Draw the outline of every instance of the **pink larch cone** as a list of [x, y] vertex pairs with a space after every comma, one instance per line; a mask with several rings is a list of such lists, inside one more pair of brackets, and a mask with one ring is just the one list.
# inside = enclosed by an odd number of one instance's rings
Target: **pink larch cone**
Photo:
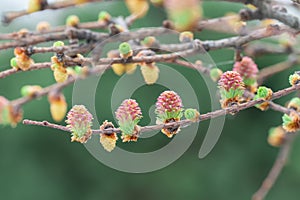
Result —
[[233, 69], [233, 71], [235, 71], [239, 73], [243, 78], [256, 78], [258, 71], [257, 65], [255, 63], [250, 57], [244, 56], [241, 61], [237, 62], [235, 62]]
[[230, 89], [234, 89], [234, 90], [242, 88], [244, 88], [244, 84], [241, 76], [238, 72], [234, 71], [227, 71], [221, 75], [220, 80], [218, 82], [218, 86], [221, 88], [226, 89], [224, 90], [229, 91]]
[[[158, 124], [163, 123], [175, 122], [180, 121], [181, 116], [182, 118], [183, 112], [182, 114], [183, 108], [182, 101], [180, 97], [176, 92], [172, 91], [163, 91], [165, 92], [161, 93], [157, 100], [156, 105], [156, 109], [155, 111], [157, 115], [157, 122]], [[179, 132], [179, 126], [174, 127], [166, 128], [162, 129], [162, 131], [164, 134], [171, 138], [173, 135]]]
[[92, 132], [91, 128], [92, 124], [93, 117], [89, 111], [82, 105], [75, 105], [68, 113], [66, 123], [68, 124], [67, 127], [71, 130], [72, 134], [72, 139], [71, 137], [72, 142], [75, 141], [82, 143], [86, 143], [88, 139], [90, 139]]
[[239, 73], [235, 71], [227, 71], [221, 75], [220, 80], [218, 81], [218, 85], [220, 90], [221, 97], [221, 100], [220, 100], [222, 108], [225, 108], [233, 104], [234, 104], [238, 103], [243, 94], [245, 89], [243, 80]]
[[137, 125], [140, 120], [142, 117], [142, 113], [140, 108], [136, 100], [130, 99], [125, 99], [121, 104], [117, 110], [115, 114], [116, 114], [116, 118], [118, 121], [118, 123], [122, 132], [122, 136], [123, 142], [128, 141], [136, 141], [138, 132], [138, 127]]

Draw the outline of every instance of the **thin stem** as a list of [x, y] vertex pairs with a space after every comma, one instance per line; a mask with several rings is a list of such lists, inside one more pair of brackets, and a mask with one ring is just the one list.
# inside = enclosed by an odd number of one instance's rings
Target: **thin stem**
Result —
[[[258, 9], [253, 11], [249, 9], [246, 10], [247, 14], [245, 16], [247, 21], [248, 20], [259, 19], [259, 20], [269, 18], [278, 20], [296, 30], [300, 30], [300, 20], [298, 16], [296, 16], [284, 11], [277, 8], [268, 0], [247, 0], [246, 2], [254, 5], [259, 8]], [[240, 2], [245, 3], [245, 1], [243, 0]], [[233, 1], [235, 0], [226, 0], [229, 1]], [[236, 2], [238, 2], [238, 1], [234, 1]], [[280, 6], [279, 3], [278, 6]]]
[[20, 107], [25, 104], [33, 100], [34, 99], [42, 97], [48, 94], [52, 91], [59, 91], [73, 83], [77, 80], [84, 79], [89, 76], [99, 74], [105, 71], [109, 66], [105, 65], [99, 65], [92, 68], [90, 69], [83, 75], [72, 76], [68, 78], [69, 79], [62, 83], [57, 83], [49, 86], [38, 92], [36, 92], [34, 96], [30, 97], [27, 96], [11, 101], [11, 104], [15, 107]]
[[[69, 7], [72, 7], [77, 5], [79, 4], [72, 0], [67, 0], [63, 1], [59, 1], [54, 3], [48, 4], [43, 8], [39, 11], [48, 10], [54, 10], [61, 9]], [[26, 15], [31, 14], [26, 10], [22, 10], [20, 11], [8, 12], [3, 15], [2, 18], [2, 22], [6, 24], [10, 23], [11, 22], [15, 19]], [[100, 2], [103, 0], [90, 0], [86, 3], [96, 2]]]
[[300, 59], [296, 59], [298, 58], [294, 55], [290, 55], [288, 59], [287, 60], [276, 64], [268, 67], [261, 70], [260, 71], [257, 80], [260, 85], [266, 78], [267, 78], [278, 73], [290, 68], [294, 66], [295, 65], [300, 63]]
[[284, 143], [282, 147], [281, 147], [275, 162], [270, 171], [268, 175], [263, 182], [261, 186], [255, 194], [253, 195], [252, 200], [263, 200], [275, 183], [284, 167], [288, 159], [288, 158], [293, 140], [294, 142], [295, 134], [287, 133], [287, 135]]
[[[107, 29], [109, 25], [109, 24], [116, 23], [115, 20], [115, 18], [114, 17], [111, 21], [107, 22], [101, 21], [97, 21], [83, 22], [79, 23], [76, 27], [78, 29], [91, 29], [89, 30], [96, 29]], [[50, 30], [36, 31], [31, 32], [27, 33], [31, 36], [38, 35], [43, 35], [52, 33], [63, 32], [69, 27], [65, 25], [60, 25], [62, 26], [58, 26], [52, 27]], [[18, 32], [14, 32], [12, 33], [8, 33], [0, 34], [0, 40], [15, 40], [20, 38], [20, 34]], [[131, 15], [124, 19], [127, 26], [129, 26], [137, 19]]]
[[[284, 31], [276, 28], [271, 30], [266, 29], [262, 29], [256, 32], [251, 33], [246, 36], [240, 36], [223, 39], [212, 41], [201, 41], [197, 40], [193, 43], [179, 44], [161, 45], [161, 49], [170, 51], [181, 50], [183, 52], [177, 52], [169, 54], [158, 55], [141, 57], [134, 57], [131, 59], [126, 61], [127, 63], [138, 62], [153, 62], [173, 60], [180, 57], [185, 57], [190, 54], [195, 53], [195, 49], [189, 49], [194, 48], [201, 50], [201, 46], [205, 50], [213, 50], [222, 48], [240, 46], [251, 41], [262, 38], [267, 37], [272, 35], [271, 32], [274, 34], [279, 34]], [[140, 31], [123, 34], [123, 36], [121, 32], [120, 36], [116, 36], [119, 38], [127, 37], [127, 39], [133, 38], [138, 33], [144, 37], [148, 35], [162, 33], [166, 32], [166, 30], [153, 28], [151, 29], [145, 29]], [[62, 50], [66, 50], [70, 48], [70, 46], [63, 47], [33, 47], [32, 51], [33, 53], [56, 52], [61, 52]], [[96, 63], [100, 65], [105, 64], [120, 63], [124, 63], [124, 60], [121, 58], [102, 58]], [[56, 36], [45, 38], [38, 36], [31, 38], [32, 43], [36, 43], [38, 41], [45, 41], [48, 39], [52, 39], [56, 40], [58, 36], [59, 37], [67, 37], [66, 35], [61, 33]], [[88, 58], [76, 58], [71, 60], [75, 64], [91, 63], [93, 61]], [[15, 70], [8, 70], [0, 73], [0, 78], [3, 78], [9, 75], [19, 72]], [[79, 36], [84, 37], [85, 34], [89, 34], [85, 31], [75, 31]], [[42, 68], [50, 67], [48, 63], [47, 66], [39, 67], [35, 65], [29, 69], [34, 70]], [[0, 45], [0, 49], [8, 47], [8, 43], [3, 43], [5, 44]], [[96, 34], [92, 37], [104, 37], [103, 34], [93, 33]], [[13, 42], [14, 45], [17, 45], [17, 42]], [[182, 62], [186, 66], [190, 66], [187, 64]], [[116, 40], [116, 38], [113, 39]]]
[[252, 57], [256, 57], [268, 54], [285, 54], [290, 53], [289, 48], [285, 48], [277, 44], [273, 44], [265, 42], [260, 42], [262, 43], [255, 43], [251, 45], [251, 44], [245, 47], [244, 51], [247, 55]]
[[[38, 70], [41, 69], [50, 68], [51, 64], [50, 62], [45, 62], [47, 63], [39, 63], [31, 65], [28, 71]], [[24, 71], [16, 69], [17, 68], [13, 68], [0, 72], [0, 79], [3, 78], [4, 78], [13, 74], [20, 72], [24, 72]]]

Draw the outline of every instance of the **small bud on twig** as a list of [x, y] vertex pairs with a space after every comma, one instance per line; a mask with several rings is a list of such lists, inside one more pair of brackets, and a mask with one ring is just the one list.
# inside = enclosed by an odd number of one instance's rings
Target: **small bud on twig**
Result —
[[278, 127], [276, 127], [270, 128], [268, 136], [268, 140], [267, 138], [269, 144], [274, 147], [278, 147], [282, 145], [284, 142], [286, 137], [286, 133], [282, 127], [280, 126]]

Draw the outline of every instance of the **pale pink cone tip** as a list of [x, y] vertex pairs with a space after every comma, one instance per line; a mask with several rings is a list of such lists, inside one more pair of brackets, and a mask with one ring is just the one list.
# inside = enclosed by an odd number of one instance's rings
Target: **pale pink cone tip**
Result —
[[255, 78], [258, 72], [258, 70], [257, 66], [254, 61], [250, 57], [244, 56], [241, 61], [237, 62], [235, 62], [233, 69], [233, 71], [235, 71], [239, 73], [242, 77], [247, 78]]
[[158, 113], [171, 112], [176, 112], [181, 110], [183, 106], [182, 103], [182, 101], [180, 97], [176, 92], [172, 91], [164, 91], [164, 92], [160, 94], [160, 95], [157, 99], [156, 106], [156, 110]]
[[117, 110], [115, 114], [116, 114], [116, 118], [120, 121], [132, 120], [133, 121], [141, 117], [142, 115], [141, 109], [136, 101], [137, 100], [131, 99], [127, 99], [123, 101]]
[[227, 91], [229, 91], [231, 89], [236, 89], [243, 88], [244, 86], [243, 80], [241, 76], [238, 72], [234, 71], [227, 71], [221, 75], [220, 80], [218, 82], [218, 86], [225, 89]]

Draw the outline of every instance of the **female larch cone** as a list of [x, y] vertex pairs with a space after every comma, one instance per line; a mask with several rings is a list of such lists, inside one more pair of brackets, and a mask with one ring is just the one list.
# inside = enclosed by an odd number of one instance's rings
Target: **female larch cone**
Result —
[[[183, 108], [182, 101], [180, 97], [176, 92], [172, 91], [163, 91], [157, 99], [156, 105], [156, 109], [155, 111], [157, 115], [157, 124], [175, 122], [181, 121], [180, 120], [183, 114]], [[180, 130], [179, 126], [175, 126], [175, 127], [164, 128], [163, 127], [162, 132], [170, 138], [175, 134], [179, 132]]]
[[220, 79], [218, 82], [218, 86], [220, 90], [221, 98], [221, 104], [223, 108], [225, 108], [233, 104], [235, 104], [239, 102], [239, 100], [242, 96], [245, 90], [243, 80], [239, 73], [235, 71], [227, 71], [221, 75]]
[[71, 142], [76, 141], [82, 143], [86, 143], [89, 138], [91, 137], [92, 133], [91, 127], [93, 118], [91, 113], [82, 105], [75, 105], [68, 113], [66, 123], [68, 124], [67, 127], [71, 130], [72, 134]]
[[256, 77], [257, 79], [258, 70], [257, 66], [254, 61], [250, 57], [244, 56], [241, 61], [235, 62], [233, 69], [233, 71], [235, 71], [239, 73], [243, 79], [243, 83], [244, 82], [246, 87], [250, 87], [248, 88], [252, 90], [251, 91], [255, 92], [255, 88], [257, 87], [257, 82]]
[[250, 57], [244, 56], [241, 61], [235, 62], [233, 70], [234, 71], [238, 72], [243, 78], [256, 78], [258, 71], [257, 65], [255, 63]]
[[123, 142], [128, 141], [136, 141], [138, 136], [139, 129], [137, 125], [142, 117], [142, 113], [140, 108], [136, 100], [132, 99], [125, 99], [121, 104], [115, 113], [116, 114], [116, 118], [120, 127], [120, 129], [122, 132], [122, 136]]

